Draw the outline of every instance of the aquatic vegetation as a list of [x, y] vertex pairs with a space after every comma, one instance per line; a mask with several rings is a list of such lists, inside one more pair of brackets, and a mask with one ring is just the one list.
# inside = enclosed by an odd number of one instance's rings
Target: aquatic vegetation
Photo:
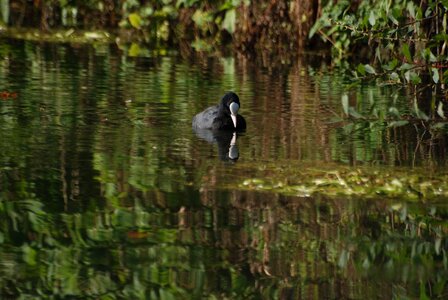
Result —
[[[292, 165], [279, 163], [274, 164], [264, 164], [262, 168], [253, 166], [254, 177], [245, 179], [241, 182], [236, 183], [238, 188], [244, 190], [266, 191], [302, 197], [314, 197], [318, 195], [337, 198], [344, 197], [367, 199], [399, 199], [407, 201], [426, 201], [448, 198], [448, 173], [432, 173], [429, 177], [426, 170], [421, 171], [417, 169], [412, 171], [386, 167], [378, 168], [361, 167], [350, 168], [338, 166], [322, 168], [318, 168], [305, 164]], [[248, 165], [238, 165], [237, 167], [247, 169]]]

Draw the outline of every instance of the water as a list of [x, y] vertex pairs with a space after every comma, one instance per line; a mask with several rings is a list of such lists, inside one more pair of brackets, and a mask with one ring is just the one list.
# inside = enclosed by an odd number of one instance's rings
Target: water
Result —
[[[78, 46], [41, 44], [1, 39], [0, 48], [0, 161], [0, 293], [3, 298], [59, 297], [196, 299], [205, 298], [305, 299], [316, 298], [388, 298], [446, 294], [446, 205], [443, 196], [431, 204], [378, 195], [375, 199], [326, 193], [283, 192], [279, 189], [262, 187], [267, 177], [279, 184], [297, 183], [310, 170], [320, 170], [328, 179], [341, 170], [353, 171], [363, 167], [374, 173], [383, 171], [434, 175], [444, 172], [446, 165], [446, 135], [411, 126], [388, 129], [376, 126], [342, 121], [341, 96], [348, 93], [351, 104], [356, 97], [386, 106], [395, 101], [399, 110], [405, 110], [410, 95], [403, 89], [370, 85], [349, 90], [347, 81], [311, 57], [292, 66], [262, 66], [239, 57], [181, 56], [173, 51], [164, 56], [132, 58], [123, 56], [114, 46]], [[191, 131], [191, 120], [194, 114], [217, 102], [227, 89], [237, 92], [241, 100], [241, 113], [246, 119], [249, 129], [238, 137], [229, 154], [231, 136], [205, 136]]]

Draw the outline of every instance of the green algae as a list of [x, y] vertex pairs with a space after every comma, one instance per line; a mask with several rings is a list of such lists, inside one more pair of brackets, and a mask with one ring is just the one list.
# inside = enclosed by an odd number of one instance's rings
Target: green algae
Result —
[[392, 198], [411, 201], [420, 200], [432, 200], [448, 198], [448, 173], [441, 171], [433, 171], [425, 169], [403, 169], [380, 167], [354, 167], [333, 165], [326, 168], [317, 168], [304, 165], [285, 165], [267, 164], [262, 169], [258, 168], [253, 177], [245, 178], [234, 187], [243, 190], [250, 190], [271, 192], [294, 196], [309, 197], [317, 194], [332, 197], [359, 197], [372, 199], [377, 198]]

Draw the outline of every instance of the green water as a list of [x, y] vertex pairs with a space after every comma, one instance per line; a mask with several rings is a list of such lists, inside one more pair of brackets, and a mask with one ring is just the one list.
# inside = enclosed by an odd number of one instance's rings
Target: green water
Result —
[[[339, 173], [362, 172], [375, 175], [360, 178], [361, 184], [387, 177], [382, 174], [410, 174], [422, 182], [446, 173], [446, 135], [415, 126], [388, 128], [342, 121], [341, 97], [344, 93], [386, 107], [392, 103], [404, 113], [412, 96], [405, 88], [369, 84], [350, 90], [348, 82], [320, 62], [320, 58], [310, 57], [291, 66], [272, 66], [252, 62], [239, 57], [183, 56], [174, 51], [162, 56], [132, 58], [124, 56], [112, 45], [91, 46], [44, 44], [0, 39], [0, 226], [0, 298], [191, 299], [331, 299], [443, 297], [447, 295], [447, 227], [448, 211], [442, 183], [430, 202], [424, 196], [406, 197], [385, 192], [365, 197], [340, 191], [333, 193], [323, 184], [318, 192], [309, 193], [299, 189], [286, 191], [281, 185], [300, 184], [301, 176], [316, 169], [323, 178], [339, 178]], [[218, 101], [227, 89], [235, 91], [241, 98], [241, 112], [249, 128], [238, 137], [232, 153], [238, 153], [238, 159], [229, 159], [230, 137], [197, 135], [190, 126], [193, 115]], [[265, 187], [267, 177], [278, 186]], [[389, 186], [401, 185], [399, 175]]]

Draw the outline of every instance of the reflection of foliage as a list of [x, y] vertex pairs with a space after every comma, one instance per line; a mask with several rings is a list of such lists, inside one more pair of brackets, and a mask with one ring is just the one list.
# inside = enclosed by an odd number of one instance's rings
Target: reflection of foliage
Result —
[[[276, 193], [262, 194], [235, 192], [216, 192], [216, 203], [206, 203], [197, 210], [191, 209], [171, 212], [135, 201], [126, 205], [115, 203], [104, 209], [91, 208], [80, 213], [50, 212], [40, 209], [42, 201], [36, 198], [31, 202], [19, 200], [34, 197], [31, 185], [15, 184], [5, 194], [15, 195], [15, 205], [2, 217], [4, 233], [3, 244], [13, 248], [16, 255], [12, 256], [7, 248], [3, 248], [0, 258], [2, 264], [20, 268], [20, 272], [11, 273], [10, 269], [4, 270], [0, 279], [3, 295], [83, 297], [182, 297], [212, 295], [259, 297], [294, 294], [295, 289], [307, 289], [315, 286], [314, 296], [346, 294], [365, 295], [366, 291], [349, 290], [336, 292], [329, 278], [345, 282], [354, 279], [343, 271], [354, 264], [358, 273], [371, 277], [386, 275], [393, 279], [391, 284], [412, 286], [414, 282], [424, 282], [423, 286], [398, 291], [404, 297], [425, 293], [432, 296], [445, 294], [446, 286], [444, 279], [447, 246], [445, 225], [446, 211], [436, 204], [426, 208], [401, 202], [386, 204], [380, 198], [369, 203], [360, 199], [351, 201], [337, 197], [323, 198], [317, 195], [313, 198], [278, 198]], [[15, 222], [18, 215], [21, 221], [16, 228], [4, 226]], [[219, 202], [220, 198], [233, 200], [228, 203]], [[376, 295], [377, 291], [370, 291], [370, 295]], [[178, 194], [177, 199], [182, 199], [182, 194]], [[387, 296], [387, 291], [382, 291], [382, 295]]]
[[[30, 190], [26, 182], [21, 181], [16, 183], [9, 187], [2, 188], [0, 191], [0, 211], [2, 223], [1, 227], [0, 240], [5, 243], [13, 242], [15, 238], [7, 235], [12, 232], [19, 232], [33, 234], [44, 231], [46, 228], [47, 217], [45, 213], [42, 209], [42, 203], [36, 199], [36, 195], [28, 190]], [[21, 239], [26, 237], [22, 235]]]
[[[446, 294], [448, 269], [448, 250], [447, 227], [445, 223], [446, 211], [433, 206], [428, 208], [420, 208], [416, 205], [410, 205], [394, 204], [384, 213], [367, 211], [359, 216], [360, 224], [356, 223], [352, 224], [355, 234], [345, 240], [346, 244], [339, 256], [338, 264], [344, 268], [353, 263], [358, 271], [365, 275], [377, 274], [399, 286], [401, 280], [412, 282], [420, 282], [420, 285], [410, 286], [412, 294], [420, 294], [420, 297], [435, 296], [439, 297]], [[401, 289], [395, 290], [402, 298], [406, 295]], [[361, 228], [365, 228], [365, 233]]]
[[[271, 80], [264, 72], [243, 69], [237, 60], [197, 56], [186, 62], [176, 57], [131, 58], [113, 55], [107, 47], [89, 48], [45, 45], [43, 49], [26, 42], [21, 51], [13, 51], [14, 45], [0, 45], [1, 88], [19, 92], [18, 101], [2, 102], [0, 120], [1, 169], [0, 186], [1, 239], [0, 262], [0, 293], [4, 296], [104, 298], [203, 298], [343, 298], [378, 297], [378, 291], [363, 276], [376, 278], [383, 298], [391, 298], [395, 287], [408, 287], [400, 295], [415, 297], [423, 293], [431, 296], [445, 294], [446, 212], [446, 175], [431, 167], [438, 159], [445, 163], [445, 154], [424, 148], [437, 140], [417, 137], [423, 132], [407, 127], [370, 127], [368, 123], [349, 124], [339, 118], [332, 128], [327, 122], [340, 102], [340, 76], [320, 78], [320, 69], [312, 79], [300, 67]], [[254, 127], [241, 137], [242, 160], [234, 165], [222, 165], [210, 152], [216, 149], [211, 145], [202, 152], [200, 141], [191, 138], [190, 120], [193, 113], [217, 101], [216, 93], [232, 88], [242, 92], [245, 108], [272, 109], [273, 114], [245, 110]], [[424, 168], [415, 170], [353, 166], [371, 163], [412, 165], [415, 148], [419, 150]], [[385, 98], [387, 93], [376, 87], [359, 89], [359, 97]], [[394, 266], [394, 274], [409, 274], [407, 278], [394, 277], [390, 282], [380, 276]], [[309, 84], [305, 87], [320, 95], [310, 100], [309, 94], [303, 94], [299, 81]], [[399, 96], [396, 108], [405, 113], [406, 98]], [[387, 103], [378, 102], [377, 110], [386, 111]], [[279, 117], [285, 107], [293, 112]], [[277, 106], [271, 101], [275, 96], [281, 103]], [[428, 209], [418, 209], [423, 200]], [[319, 81], [317, 88], [307, 81]], [[324, 94], [327, 82], [332, 90]]]

